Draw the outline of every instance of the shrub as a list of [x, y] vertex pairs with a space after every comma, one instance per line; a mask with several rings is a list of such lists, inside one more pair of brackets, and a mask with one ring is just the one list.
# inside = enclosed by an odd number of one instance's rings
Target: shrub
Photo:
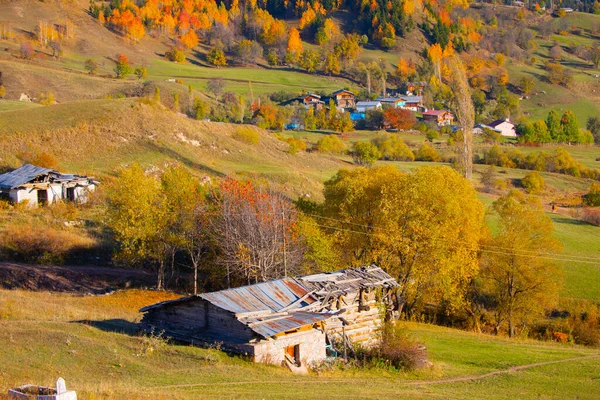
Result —
[[294, 155], [301, 151], [305, 151], [307, 147], [306, 143], [304, 140], [296, 138], [290, 138], [285, 141], [289, 144], [288, 145], [287, 153]]
[[592, 184], [589, 191], [584, 197], [584, 201], [587, 205], [595, 207], [596, 206], [600, 206], [600, 182], [597, 182]]
[[148, 74], [146, 67], [143, 66], [141, 67], [136, 68], [134, 72], [135, 74], [140, 80], [143, 79], [147, 78]]
[[52, 105], [56, 103], [55, 95], [51, 92], [43, 92], [39, 94], [39, 100], [40, 104], [45, 106]]
[[440, 159], [439, 155], [436, 150], [427, 143], [424, 143], [418, 150], [416, 156], [416, 160], [419, 161], [432, 161], [434, 162], [439, 160]]
[[341, 154], [345, 153], [347, 149], [345, 143], [336, 135], [327, 135], [322, 138], [316, 143], [315, 150], [321, 153], [337, 154]]
[[56, 169], [58, 166], [58, 162], [55, 156], [51, 154], [46, 152], [36, 153], [26, 152], [18, 156], [24, 163], [28, 163], [34, 165], [45, 168]]
[[352, 157], [354, 162], [359, 165], [364, 166], [372, 166], [375, 162], [377, 160], [382, 157], [380, 150], [374, 144], [367, 142], [355, 142], [352, 149]]
[[545, 187], [545, 183], [543, 178], [538, 172], [534, 171], [527, 174], [521, 181], [524, 188], [530, 193], [534, 193], [538, 192], [543, 191]]
[[219, 48], [214, 48], [210, 50], [210, 51], [207, 55], [207, 60], [211, 65], [219, 67], [221, 66], [225, 66], [227, 65], [227, 61], [224, 52]]
[[582, 213], [582, 217], [581, 217], [584, 221], [588, 223], [596, 226], [600, 226], [600, 209], [595, 209], [585, 208]]
[[381, 340], [379, 345], [367, 351], [364, 355], [373, 364], [399, 370], [412, 370], [425, 367], [428, 364], [426, 348], [414, 340], [408, 337], [405, 331], [398, 325], [391, 322], [386, 322], [382, 328], [381, 335]]
[[165, 57], [169, 60], [175, 62], [183, 63], [186, 59], [185, 52], [181, 49], [179, 47], [175, 46], [165, 53]]
[[252, 128], [248, 127], [240, 127], [236, 129], [232, 137], [237, 140], [252, 145], [260, 143], [260, 135], [257, 131]]
[[415, 156], [411, 149], [400, 139], [398, 135], [393, 134], [389, 135], [383, 134], [385, 135], [378, 135], [372, 142], [380, 151], [384, 159], [396, 161], [414, 161]]
[[89, 74], [94, 75], [97, 73], [99, 67], [97, 62], [95, 60], [91, 59], [88, 59], [85, 61], [84, 68]]

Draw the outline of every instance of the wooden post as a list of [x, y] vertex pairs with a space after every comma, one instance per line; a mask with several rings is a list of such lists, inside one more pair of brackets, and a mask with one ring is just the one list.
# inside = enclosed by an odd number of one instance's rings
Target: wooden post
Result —
[[342, 330], [344, 346], [344, 359], [347, 363], [348, 360], [347, 355], [347, 347], [346, 338], [345, 329], [345, 325], [342, 325]]

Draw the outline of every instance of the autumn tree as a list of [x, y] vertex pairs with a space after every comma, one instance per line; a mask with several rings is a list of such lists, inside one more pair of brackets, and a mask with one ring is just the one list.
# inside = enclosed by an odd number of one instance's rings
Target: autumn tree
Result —
[[296, 64], [300, 59], [301, 55], [303, 51], [303, 45], [298, 30], [295, 28], [291, 28], [289, 32], [286, 57], [286, 61], [291, 64]]
[[91, 59], [88, 59], [85, 61], [84, 68], [89, 74], [94, 75], [98, 72], [98, 68], [99, 68], [98, 64], [95, 60]]
[[135, 75], [141, 80], [142, 79], [146, 79], [148, 75], [147, 68], [144, 66], [140, 66], [142, 67], [137, 67], [134, 71]]
[[520, 79], [519, 83], [519, 87], [524, 95], [529, 95], [535, 86], [535, 81], [533, 77], [529, 76], [524, 76]]
[[328, 55], [327, 53], [324, 63], [324, 71], [326, 74], [333, 75], [339, 75], [340, 71], [341, 71], [339, 63], [339, 59], [335, 53], [329, 53]]
[[116, 261], [130, 265], [136, 265], [141, 267], [154, 269], [157, 274], [157, 288], [161, 290], [164, 286], [165, 258], [164, 246], [161, 237], [164, 228], [165, 218], [159, 180], [145, 173], [139, 164], [135, 164], [119, 172], [117, 179], [108, 189], [108, 224], [113, 233], [118, 246], [115, 256]]
[[199, 42], [199, 39], [197, 35], [193, 29], [190, 29], [184, 34], [180, 36], [179, 40], [186, 48], [191, 49], [197, 46]]
[[396, 278], [400, 284], [397, 300], [399, 311], [411, 315], [420, 310], [426, 302], [445, 303], [447, 307], [456, 309], [464, 304], [467, 287], [478, 271], [477, 254], [484, 213], [475, 191], [468, 181], [448, 167], [424, 167], [415, 169], [409, 174], [403, 174], [394, 167], [388, 166], [368, 169], [341, 170], [325, 184], [324, 214], [333, 220], [329, 223], [346, 262], [355, 265], [376, 262]]
[[222, 49], [215, 47], [211, 49], [207, 55], [207, 61], [214, 66], [218, 67], [227, 65], [227, 61], [225, 55], [225, 54]]
[[132, 67], [130, 66], [128, 57], [123, 53], [122, 53], [117, 56], [116, 64], [114, 70], [115, 73], [117, 78], [122, 79], [126, 78], [132, 71]]
[[184, 252], [188, 256], [193, 272], [193, 290], [195, 295], [198, 291], [198, 277], [202, 261], [211, 250], [212, 239], [210, 233], [211, 219], [212, 215], [211, 210], [205, 198], [204, 190], [197, 180], [185, 168], [177, 166], [167, 169], [161, 177], [161, 191], [163, 196], [162, 207], [165, 213], [162, 236], [167, 246], [167, 261], [170, 266], [171, 278], [175, 272], [175, 256], [177, 252]]
[[357, 165], [366, 166], [372, 166], [376, 161], [382, 157], [382, 153], [377, 147], [377, 146], [369, 142], [354, 142], [351, 153], [353, 160]]
[[255, 283], [291, 275], [298, 273], [302, 261], [303, 249], [297, 230], [297, 210], [284, 196], [270, 189], [258, 187], [249, 182], [240, 182], [225, 178], [221, 183], [216, 203], [217, 217], [214, 226], [221, 255], [220, 262], [226, 270], [228, 284], [233, 280], [239, 280], [247, 284]]
[[384, 110], [383, 114], [384, 120], [384, 124], [386, 127], [403, 130], [412, 128], [417, 121], [415, 115], [412, 111], [404, 109], [391, 107]]
[[475, 118], [474, 113], [474, 108], [466, 75], [462, 62], [457, 56], [453, 56], [449, 64], [452, 78], [452, 84], [455, 100], [455, 108], [457, 117], [462, 133], [462, 143], [457, 143], [458, 153], [458, 164], [461, 171], [467, 179], [472, 179], [472, 171], [473, 155], [472, 151], [473, 131], [474, 122]]
[[255, 64], [262, 55], [263, 53], [263, 49], [258, 42], [244, 39], [239, 42], [235, 49], [235, 53], [239, 60], [243, 64]]
[[495, 318], [494, 324], [496, 334], [507, 323], [509, 337], [515, 337], [517, 326], [524, 327], [554, 304], [557, 298], [559, 271], [547, 254], [559, 251], [560, 243], [552, 237], [553, 227], [551, 220], [544, 212], [540, 201], [513, 190], [512, 192], [494, 202], [493, 209], [499, 218], [499, 233], [494, 237], [485, 238], [481, 261], [481, 271], [487, 293], [492, 296], [494, 304], [493, 310]]

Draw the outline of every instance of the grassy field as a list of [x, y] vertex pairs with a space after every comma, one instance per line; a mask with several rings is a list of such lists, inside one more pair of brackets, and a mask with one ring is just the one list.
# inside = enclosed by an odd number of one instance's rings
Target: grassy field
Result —
[[[519, 371], [506, 371], [511, 367], [600, 355], [597, 350], [575, 346], [500, 338], [417, 323], [405, 323], [406, 332], [427, 346], [432, 367], [425, 370], [409, 373], [376, 368], [366, 370], [350, 367], [297, 376], [279, 367], [252, 364], [238, 357], [231, 357], [219, 351], [176, 345], [166, 345], [137, 335], [138, 309], [144, 305], [175, 297], [170, 293], [129, 290], [107, 296], [81, 297], [65, 294], [38, 293], [19, 291], [0, 291], [0, 389], [3, 393], [10, 387], [28, 382], [51, 385], [58, 376], [64, 377], [81, 399], [138, 398], [192, 399], [203, 398], [389, 398], [393, 397], [434, 398], [502, 399], [518, 397], [523, 399], [552, 398], [571, 398], [592, 399], [600, 389], [600, 363], [595, 358], [584, 358], [561, 363], [542, 365]], [[476, 380], [463, 380], [494, 372], [500, 373]]]

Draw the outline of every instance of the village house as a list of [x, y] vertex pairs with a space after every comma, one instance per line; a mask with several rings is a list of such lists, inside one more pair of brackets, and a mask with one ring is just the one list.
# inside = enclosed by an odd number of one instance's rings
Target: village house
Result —
[[404, 104], [403, 108], [416, 112], [421, 110], [420, 109], [423, 105], [423, 100], [422, 96], [400, 96], [400, 100], [401, 99], [405, 101], [405, 106]]
[[436, 123], [439, 126], [451, 125], [454, 121], [454, 116], [451, 112], [444, 110], [429, 110], [422, 113], [422, 118], [424, 122], [428, 122], [428, 121]]
[[489, 129], [493, 131], [501, 134], [502, 133], [500, 130], [496, 129], [484, 124], [478, 124], [474, 126], [473, 130], [473, 134], [475, 135], [479, 135], [483, 134], [485, 129]]
[[164, 331], [165, 335], [179, 341], [200, 345], [208, 345], [218, 343], [225, 349], [250, 356], [254, 362], [259, 362], [293, 367], [306, 366], [325, 360], [328, 352], [350, 352], [355, 345], [368, 347], [377, 343], [378, 337], [376, 333], [383, 323], [380, 305], [393, 310], [397, 283], [393, 278], [375, 265], [364, 267], [292, 278], [288, 277], [266, 282], [163, 302], [143, 308], [142, 329], [146, 331]]
[[408, 82], [406, 83], [407, 91], [408, 91], [412, 93], [416, 93], [421, 94], [427, 85], [427, 83], [422, 81], [420, 82]]
[[369, 110], [380, 110], [382, 109], [382, 105], [380, 101], [360, 101], [356, 103], [356, 112], [359, 113], [365, 113]]
[[88, 201], [89, 193], [93, 191], [99, 183], [93, 179], [83, 176], [68, 174], [64, 174], [51, 169], [34, 166], [30, 164], [26, 164], [21, 167], [10, 172], [0, 175], [0, 199], [5, 199], [17, 203], [28, 201], [31, 206], [36, 206], [39, 204], [50, 204], [62, 200], [84, 202]]
[[307, 109], [311, 107], [312, 107], [317, 111], [321, 109], [322, 109], [326, 102], [322, 101], [321, 96], [311, 93], [308, 94], [304, 95], [302, 98], [302, 102]]
[[406, 104], [406, 101], [400, 98], [388, 97], [380, 97], [375, 100], [381, 102], [383, 107], [400, 108], [404, 108]]
[[517, 137], [516, 128], [514, 124], [512, 124], [508, 118], [504, 119], [499, 119], [488, 124], [488, 127], [501, 132], [502, 136], [509, 137]]
[[331, 97], [333, 98], [335, 103], [337, 107], [344, 109], [351, 109], [355, 108], [356, 104], [355, 99], [355, 94], [347, 90], [340, 90], [334, 91]]

